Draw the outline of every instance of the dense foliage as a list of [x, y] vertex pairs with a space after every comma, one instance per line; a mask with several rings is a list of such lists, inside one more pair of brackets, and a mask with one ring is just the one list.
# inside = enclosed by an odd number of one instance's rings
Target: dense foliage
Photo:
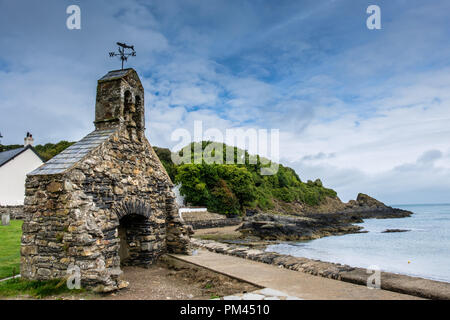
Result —
[[177, 166], [172, 162], [171, 157], [171, 152], [170, 150], [166, 148], [162, 148], [154, 146], [153, 148], [166, 170], [172, 181], [175, 181], [175, 177], [177, 172]]
[[[310, 205], [317, 205], [327, 197], [336, 197], [336, 191], [323, 187], [319, 179], [305, 183], [301, 181], [299, 177], [293, 169], [279, 165], [278, 172], [274, 175], [260, 175], [261, 160], [258, 156], [256, 165], [248, 162], [250, 155], [245, 151], [237, 148], [233, 148], [235, 160], [242, 156], [246, 161], [242, 164], [208, 164], [203, 160], [197, 164], [183, 164], [178, 166], [173, 163], [168, 149], [154, 148], [173, 181], [181, 184], [181, 194], [185, 196], [185, 201], [193, 205], [207, 206], [210, 211], [231, 215], [240, 214], [247, 208], [269, 209], [273, 207], [275, 199], [286, 202], [298, 201]], [[191, 159], [198, 159], [199, 155], [195, 151], [195, 144], [191, 144]], [[206, 147], [211, 142], [202, 142], [202, 148]], [[223, 150], [231, 148], [223, 145]]]
[[[61, 141], [55, 144], [49, 143], [48, 143], [44, 145], [36, 145], [34, 148], [43, 159], [45, 161], [47, 161], [64, 150], [65, 149], [75, 143], [74, 142], [62, 141]], [[0, 152], [19, 148], [23, 147], [23, 145], [0, 145]]]
[[66, 141], [63, 140], [55, 144], [49, 143], [48, 143], [44, 145], [39, 145], [35, 146], [35, 149], [45, 161], [47, 161], [61, 152], [73, 144], [75, 143]]
[[23, 147], [23, 145], [4, 145], [0, 144], [0, 152], [11, 150]]

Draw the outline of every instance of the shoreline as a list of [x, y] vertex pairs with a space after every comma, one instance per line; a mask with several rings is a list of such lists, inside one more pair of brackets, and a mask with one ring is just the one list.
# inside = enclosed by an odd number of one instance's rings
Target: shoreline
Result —
[[[307, 258], [307, 252], [290, 252], [289, 248], [283, 252], [283, 247], [277, 252], [265, 252], [267, 246], [303, 242], [308, 242], [325, 237], [344, 235], [355, 233], [370, 233], [360, 224], [373, 220], [396, 219], [405, 217], [414, 218], [420, 213], [414, 212], [409, 208], [398, 209], [392, 208], [389, 213], [381, 209], [378, 215], [368, 211], [363, 214], [355, 214], [349, 213], [339, 217], [340, 222], [345, 222], [362, 228], [353, 233], [344, 231], [355, 231], [341, 228], [324, 229], [323, 223], [313, 223], [308, 216], [271, 215], [259, 214], [244, 218], [243, 224], [249, 226], [252, 232], [246, 233], [241, 226], [237, 228], [216, 228], [196, 230], [197, 237], [202, 240], [212, 240], [225, 244], [225, 248], [216, 248], [217, 243], [212, 242], [209, 251], [228, 254], [271, 264], [277, 264], [285, 268], [354, 283], [365, 285], [370, 274], [367, 274], [366, 264], [364, 259], [357, 260], [345, 259], [340, 260], [335, 254], [327, 258], [320, 255], [312, 256]], [[433, 277], [433, 275], [421, 274], [419, 270], [404, 268], [400, 265], [393, 265], [392, 269], [387, 266], [381, 273], [386, 282], [383, 288], [400, 293], [406, 293], [421, 297], [436, 299], [450, 299], [450, 281], [445, 278]], [[329, 227], [333, 221], [328, 221], [328, 217], [333, 217], [337, 214], [315, 214], [320, 222], [327, 222]], [[304, 238], [290, 237], [293, 233], [301, 231], [304, 235], [307, 231], [314, 231]], [[352, 272], [342, 272], [347, 266]], [[284, 260], [289, 260], [291, 265], [285, 265]], [[383, 230], [395, 227], [388, 225]], [[245, 256], [251, 251], [253, 256]]]
[[[366, 286], [368, 278], [371, 274], [364, 268], [354, 267], [338, 263], [328, 262], [270, 252], [239, 245], [232, 245], [211, 240], [200, 240], [194, 238], [190, 240], [195, 247], [203, 248], [213, 252], [235, 256], [281, 267], [318, 276]], [[407, 275], [381, 271], [381, 289], [407, 294], [429, 299], [450, 300], [450, 283], [417, 277]]]
[[[448, 223], [448, 216], [449, 204], [433, 204], [432, 207], [443, 207], [437, 209], [431, 208], [426, 204], [417, 204], [413, 205], [405, 205], [399, 209], [414, 212], [408, 219], [401, 219], [397, 223], [396, 219], [376, 219], [370, 218], [364, 219], [362, 223], [358, 223], [363, 229], [367, 235], [347, 235], [341, 239], [340, 235], [333, 235], [333, 238], [337, 236], [335, 240], [323, 239], [314, 244], [312, 240], [302, 241], [286, 241], [268, 244], [267, 248], [281, 254], [285, 254], [332, 263], [339, 263], [364, 268], [372, 264], [382, 266], [382, 270], [390, 273], [421, 278], [434, 281], [450, 283], [450, 275], [445, 268], [436, 267], [443, 261], [448, 261], [448, 255], [441, 249], [442, 255], [432, 253], [434, 248], [445, 248], [445, 240], [449, 236], [442, 231]], [[386, 250], [382, 255], [388, 257], [387, 259], [379, 258], [373, 263], [372, 255], [366, 252], [381, 251], [386, 244]], [[403, 235], [389, 235], [390, 239], [380, 233], [395, 232], [408, 232]], [[423, 242], [425, 250], [408, 247], [412, 242], [421, 247]], [[436, 241], [443, 236], [439, 247]], [[388, 245], [393, 245], [396, 249], [392, 251]], [[436, 219], [441, 220], [443, 224], [435, 223]], [[295, 247], [298, 242], [300, 247]]]
[[[442, 279], [435, 278], [424, 275], [419, 275], [411, 273], [404, 272], [390, 271], [386, 269], [380, 269], [384, 272], [398, 275], [402, 275], [410, 277], [439, 282], [448, 283], [450, 284], [450, 280]], [[287, 256], [291, 256], [295, 258], [301, 258], [308, 259], [314, 261], [340, 265], [347, 265], [346, 263], [333, 260], [323, 259], [319, 259], [303, 256], [298, 256], [282, 253], [275, 251], [264, 251], [267, 252], [271, 252]], [[274, 244], [269, 244], [265, 246], [266, 250], [269, 245], [285, 244], [294, 243], [299, 243], [296, 241], [287, 241], [285, 242], [281, 242]], [[364, 269], [364, 267], [357, 263], [349, 263], [355, 268], [359, 268]], [[312, 240], [308, 240], [304, 242], [318, 240], [317, 238]], [[342, 235], [334, 235], [337, 236], [344, 236]]]
[[[248, 237], [242, 237], [239, 227], [230, 225], [226, 227], [218, 227], [212, 226], [207, 229], [195, 229], [196, 238], [200, 240], [210, 240], [234, 246], [249, 247], [253, 249], [267, 250], [269, 246], [275, 246], [284, 244], [289, 245], [299, 243], [307, 243], [324, 238], [344, 236], [351, 234], [365, 234], [371, 232], [366, 230], [362, 227], [361, 231], [346, 233], [336, 233], [322, 236], [322, 237], [294, 240], [284, 240], [280, 239], [276, 240], [270, 240]], [[303, 255], [293, 255], [289, 253], [277, 251], [266, 251], [284, 255], [288, 255], [297, 258], [303, 258], [315, 261], [336, 264], [343, 264], [350, 265], [357, 268], [365, 268], [365, 264], [341, 261], [337, 258], [333, 259], [329, 259], [320, 257], [310, 257]], [[450, 279], [435, 277], [424, 274], [410, 273], [393, 269], [385, 268], [381, 269], [385, 272], [400, 275], [440, 282], [450, 283]], [[366, 222], [366, 220], [377, 219], [377, 218], [367, 218], [363, 221], [355, 224], [359, 224]], [[397, 232], [410, 231], [412, 230], [401, 230]], [[394, 220], [399, 218], [390, 218]], [[378, 218], [381, 219], [387, 219], [385, 218]]]

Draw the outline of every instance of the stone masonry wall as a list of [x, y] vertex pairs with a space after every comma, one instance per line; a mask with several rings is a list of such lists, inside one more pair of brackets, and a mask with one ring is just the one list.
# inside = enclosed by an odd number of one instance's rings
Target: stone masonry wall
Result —
[[8, 214], [10, 215], [10, 219], [18, 220], [22, 220], [26, 218], [25, 217], [23, 210], [23, 206], [21, 205], [17, 205], [19, 206], [0, 206], [0, 216], [3, 214]]
[[122, 224], [124, 228], [134, 228], [126, 235], [129, 252], [128, 263], [146, 266], [152, 264], [163, 252], [190, 253], [189, 229], [179, 221], [171, 181], [147, 140], [141, 142], [132, 137], [127, 129], [123, 128], [115, 132], [110, 138], [83, 160], [63, 174], [44, 176], [40, 175], [27, 177], [26, 186], [25, 212], [31, 218], [23, 226], [21, 271], [24, 278], [41, 280], [66, 277], [68, 266], [75, 265], [81, 268], [81, 285], [105, 292], [127, 286], [120, 278], [120, 259], [119, 255], [120, 241], [118, 234], [121, 221], [129, 221]]
[[226, 219], [222, 219], [200, 220], [194, 220], [190, 221], [185, 219], [185, 223], [191, 225], [194, 230], [201, 229], [213, 228], [217, 228], [229, 226], [237, 226], [241, 224], [243, 219], [239, 218], [224, 218]]

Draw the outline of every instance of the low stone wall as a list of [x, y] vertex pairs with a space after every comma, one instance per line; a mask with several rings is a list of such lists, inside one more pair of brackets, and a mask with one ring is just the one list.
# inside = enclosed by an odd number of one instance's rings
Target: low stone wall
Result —
[[213, 213], [206, 211], [193, 211], [191, 212], [187, 212], [181, 213], [183, 220], [186, 224], [191, 225], [195, 229], [217, 228], [222, 227], [228, 226], [239, 225], [242, 221], [241, 217], [229, 218], [222, 214]]
[[[273, 252], [267, 252], [243, 246], [231, 245], [209, 240], [201, 240], [193, 238], [190, 240], [194, 246], [206, 249], [213, 252], [235, 256], [269, 264], [280, 266], [290, 270], [299, 271], [319, 276], [367, 286], [367, 278], [372, 275], [365, 269], [338, 264], [280, 254]], [[436, 281], [403, 275], [385, 272], [381, 272], [381, 289], [407, 294], [430, 299], [450, 300], [450, 283]]]
[[25, 215], [23, 210], [23, 206], [21, 205], [17, 206], [0, 206], [0, 216], [3, 214], [10, 214], [10, 219], [13, 220], [23, 220], [25, 219]]
[[226, 219], [204, 220], [199, 220], [185, 221], [186, 224], [191, 225], [193, 229], [197, 229], [216, 228], [230, 226], [238, 225], [243, 221], [239, 218], [226, 218]]

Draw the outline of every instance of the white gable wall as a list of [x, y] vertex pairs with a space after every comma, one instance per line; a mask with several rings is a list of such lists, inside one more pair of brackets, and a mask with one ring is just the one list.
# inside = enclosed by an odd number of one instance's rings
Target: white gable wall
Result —
[[0, 167], [0, 205], [22, 205], [24, 201], [25, 187], [26, 174], [29, 173], [44, 163], [42, 161], [31, 149], [27, 149], [15, 158]]

